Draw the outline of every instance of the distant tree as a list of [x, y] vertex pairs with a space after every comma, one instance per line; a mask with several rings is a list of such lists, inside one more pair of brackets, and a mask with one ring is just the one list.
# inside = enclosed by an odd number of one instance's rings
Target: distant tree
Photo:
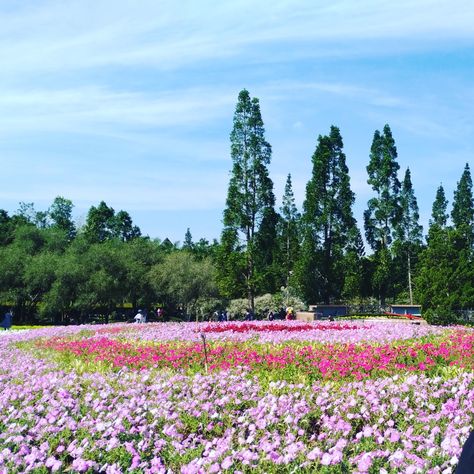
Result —
[[216, 267], [218, 276], [217, 282], [221, 295], [229, 299], [233, 299], [240, 298], [248, 292], [247, 264], [247, 260], [244, 247], [242, 243], [239, 239], [237, 229], [228, 227], [223, 229], [219, 245], [216, 254]]
[[[306, 196], [303, 207], [302, 225], [304, 229], [303, 234], [305, 240], [311, 239], [315, 242], [303, 244], [300, 258], [298, 274], [299, 280], [305, 282], [302, 286], [304, 293], [304, 297], [308, 301], [316, 296], [312, 288], [319, 288], [320, 299], [327, 303], [340, 297], [344, 285], [343, 270], [344, 253], [348, 246], [349, 236], [357, 224], [351, 211], [355, 199], [350, 187], [350, 180], [346, 163], [346, 158], [343, 152], [343, 142], [338, 128], [332, 125], [329, 136], [318, 136], [318, 144], [312, 158], [313, 166], [312, 177], [306, 187]], [[307, 265], [317, 265], [317, 273]], [[310, 274], [314, 277], [308, 280]]]
[[200, 238], [197, 242], [193, 243], [193, 253], [197, 259], [202, 259], [208, 257], [215, 261], [217, 255], [217, 251], [219, 247], [219, 242], [215, 239], [211, 242], [204, 238]]
[[474, 205], [472, 189], [472, 180], [469, 165], [466, 163], [463, 173], [454, 193], [453, 206], [451, 216], [452, 221], [455, 228], [460, 230], [468, 239], [471, 245], [473, 241], [474, 225]]
[[[224, 213], [224, 227], [221, 239], [221, 243], [225, 251], [219, 252], [218, 265], [220, 275], [238, 260], [236, 253], [244, 252], [245, 262], [242, 272], [245, 283], [249, 305], [253, 310], [255, 294], [258, 290], [258, 278], [267, 270], [258, 266], [262, 262], [268, 265], [268, 260], [258, 255], [264, 244], [267, 250], [275, 245], [275, 225], [273, 184], [269, 176], [267, 167], [271, 159], [271, 147], [265, 139], [263, 122], [258, 98], [251, 98], [249, 92], [244, 89], [239, 94], [233, 121], [233, 129], [231, 133], [231, 155], [233, 164]], [[222, 288], [227, 294], [233, 291], [229, 288]]]
[[0, 208], [0, 246], [4, 246], [12, 242], [12, 238], [13, 224], [12, 220], [8, 214], [8, 212]]
[[300, 221], [301, 217], [298, 211], [295, 203], [295, 199], [292, 186], [291, 174], [288, 174], [280, 211], [279, 235], [280, 241], [280, 258], [284, 272], [284, 277], [283, 281], [286, 287], [289, 285], [289, 280], [299, 256], [300, 248]]
[[117, 241], [112, 240], [99, 244], [92, 244], [87, 251], [82, 257], [84, 268], [85, 276], [75, 302], [75, 306], [83, 316], [82, 320], [87, 320], [89, 316], [94, 313], [102, 314], [106, 317], [104, 322], [108, 323], [108, 317], [115, 309], [118, 304], [122, 303], [126, 294], [127, 283], [126, 278], [126, 266], [121, 249], [123, 245]]
[[36, 221], [36, 212], [35, 208], [34, 203], [30, 203], [20, 202], [19, 207], [16, 214], [21, 217], [23, 218], [26, 223], [34, 224]]
[[407, 168], [402, 185], [400, 196], [400, 218], [396, 228], [397, 238], [394, 246], [395, 250], [394, 253], [401, 256], [400, 267], [405, 269], [406, 280], [403, 278], [407, 283], [409, 294], [410, 304], [413, 304], [412, 273], [412, 268], [421, 249], [422, 243], [422, 227], [419, 223], [419, 211], [411, 180], [411, 174], [409, 168]]
[[455, 318], [453, 310], [461, 308], [469, 308], [474, 302], [474, 288], [472, 284], [474, 277], [473, 266], [469, 259], [464, 237], [460, 231], [449, 227], [443, 228], [436, 225], [431, 225], [427, 248], [421, 253], [415, 279], [415, 294], [429, 317], [429, 322], [439, 324], [446, 324], [454, 322]]
[[373, 250], [389, 247], [400, 217], [400, 207], [399, 203], [400, 183], [397, 176], [399, 168], [397, 161], [397, 152], [394, 140], [388, 124], [384, 126], [382, 135], [378, 130], [375, 131], [371, 149], [369, 166], [367, 166], [368, 182], [377, 194], [375, 198], [369, 199], [368, 208], [364, 213], [365, 228], [367, 241]]
[[365, 269], [364, 265], [365, 249], [364, 243], [360, 232], [358, 228], [354, 227], [351, 232], [348, 239], [348, 244], [344, 258], [343, 264], [344, 272], [344, 285], [342, 291], [343, 298], [347, 300], [360, 300], [362, 295], [364, 294], [364, 285]]
[[448, 217], [447, 208], [448, 202], [445, 196], [444, 188], [441, 184], [437, 190], [435, 200], [432, 207], [432, 215], [430, 221], [430, 225], [436, 225], [443, 229], [446, 226]]
[[22, 279], [24, 286], [25, 293], [27, 298], [29, 316], [37, 312], [37, 305], [43, 301], [44, 297], [51, 289], [56, 279], [56, 275], [58, 268], [62, 261], [61, 255], [48, 251], [44, 251], [27, 259]]
[[84, 230], [84, 234], [87, 240], [91, 243], [95, 243], [102, 242], [112, 237], [115, 225], [114, 219], [115, 215], [114, 209], [110, 207], [102, 200], [97, 207], [93, 206], [89, 209]]
[[150, 269], [155, 265], [163, 260], [165, 252], [158, 243], [144, 238], [137, 238], [123, 244], [120, 248], [121, 255], [125, 269], [125, 280], [126, 284], [124, 290], [123, 299], [131, 303], [134, 309], [141, 307], [149, 307], [154, 303], [161, 302], [161, 293], [156, 291], [148, 276]]
[[80, 236], [72, 241], [57, 267], [55, 273], [55, 278], [49, 291], [44, 295], [42, 304], [40, 310], [42, 318], [50, 319], [54, 324], [60, 324], [74, 322], [80, 322], [84, 314], [84, 304], [79, 304], [79, 299], [84, 290], [88, 277], [89, 270], [84, 257], [88, 252], [89, 248], [89, 244], [84, 237]]
[[472, 197], [472, 185], [469, 167], [467, 164], [455, 191], [451, 216], [453, 227], [446, 226], [447, 218], [447, 203], [442, 186], [438, 188], [429, 227], [426, 249], [422, 252], [417, 268], [416, 285], [415, 289], [429, 322], [435, 324], [449, 324], [457, 321], [454, 310], [470, 308], [474, 307], [474, 258], [472, 245], [473, 241], [473, 221], [474, 215]]
[[364, 213], [364, 223], [367, 242], [375, 252], [374, 261], [378, 268], [374, 268], [374, 287], [377, 291], [381, 304], [385, 306], [385, 298], [392, 283], [391, 274], [391, 256], [389, 250], [400, 219], [400, 205], [399, 201], [400, 185], [397, 175], [399, 168], [397, 161], [397, 152], [394, 140], [388, 123], [384, 127], [382, 135], [378, 130], [375, 131], [371, 148], [369, 165], [367, 166], [368, 182], [376, 193], [376, 197], [369, 199], [368, 208]]
[[111, 220], [111, 236], [125, 242], [136, 238], [141, 236], [141, 232], [138, 226], [134, 225], [130, 216], [128, 212], [121, 210], [115, 214]]
[[190, 228], [188, 227], [186, 232], [182, 248], [184, 249], [191, 250], [193, 249], [193, 244], [192, 235], [190, 231]]
[[32, 310], [32, 305], [36, 303], [30, 297], [27, 286], [25, 286], [25, 276], [32, 259], [39, 255], [44, 248], [45, 240], [44, 231], [27, 222], [22, 225], [18, 225], [13, 232], [13, 239], [11, 244], [4, 247], [0, 248], [0, 300], [13, 303], [15, 308], [15, 320], [18, 322], [25, 322]]
[[279, 253], [277, 234], [277, 228], [279, 220], [279, 216], [273, 207], [268, 207], [264, 212], [258, 231], [255, 237], [255, 250], [254, 271], [255, 291], [259, 294], [273, 293], [280, 288], [280, 278], [281, 270], [278, 265]]
[[49, 217], [52, 222], [52, 226], [65, 231], [70, 239], [74, 238], [76, 230], [74, 223], [72, 219], [72, 213], [73, 205], [72, 201], [61, 196], [57, 196], [54, 200], [49, 210]]
[[163, 262], [156, 265], [151, 269], [149, 276], [151, 284], [155, 289], [155, 291], [163, 295], [169, 303], [177, 307], [182, 305], [187, 315], [194, 314], [197, 320], [198, 316], [196, 309], [196, 305], [199, 299], [215, 297], [217, 294], [217, 288], [215, 280], [215, 268], [210, 259], [197, 260], [190, 252], [175, 252], [165, 256]]
[[89, 210], [83, 232], [87, 240], [91, 243], [96, 243], [103, 242], [110, 239], [118, 239], [125, 242], [141, 236], [141, 232], [139, 228], [133, 224], [132, 220], [128, 212], [122, 210], [116, 213], [113, 208], [109, 206], [102, 200], [97, 207], [92, 206]]
[[39, 228], [43, 228], [47, 227], [48, 223], [48, 211], [36, 211], [34, 203], [19, 202], [19, 208], [17, 212], [17, 216], [22, 219], [24, 223], [33, 224]]

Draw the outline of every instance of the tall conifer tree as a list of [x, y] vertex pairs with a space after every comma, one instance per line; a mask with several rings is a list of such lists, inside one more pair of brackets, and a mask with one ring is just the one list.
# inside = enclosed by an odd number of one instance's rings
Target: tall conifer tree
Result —
[[355, 225], [348, 239], [348, 247], [344, 259], [344, 284], [342, 296], [346, 299], [354, 300], [358, 299], [362, 296], [364, 287], [364, 268], [365, 246], [360, 231]]
[[[276, 221], [274, 208], [275, 200], [273, 192], [273, 183], [268, 174], [268, 168], [271, 158], [271, 145], [265, 140], [263, 120], [261, 116], [259, 100], [251, 97], [248, 91], [244, 89], [239, 94], [233, 121], [233, 129], [230, 136], [231, 142], [231, 154], [233, 165], [224, 213], [224, 227], [221, 240], [222, 250], [219, 254], [219, 271], [227, 273], [227, 283], [235, 287], [238, 283], [232, 275], [242, 274], [250, 308], [254, 309], [254, 299], [258, 286], [259, 277], [265, 272], [265, 268], [261, 268], [262, 263], [269, 264], [267, 259], [257, 254], [262, 248], [262, 238], [268, 247], [275, 245], [276, 232], [275, 227]], [[226, 295], [232, 293], [233, 288], [221, 288]], [[228, 272], [232, 272], [230, 281]]]
[[462, 232], [468, 240], [471, 245], [473, 241], [474, 225], [474, 205], [472, 187], [472, 180], [469, 165], [466, 163], [463, 173], [454, 193], [453, 206], [451, 216], [454, 227]]
[[303, 206], [304, 211], [302, 221], [305, 242], [303, 246], [298, 272], [303, 292], [307, 300], [328, 302], [341, 296], [343, 285], [343, 278], [342, 265], [344, 252], [348, 244], [348, 237], [356, 224], [352, 212], [352, 206], [354, 202], [354, 194], [350, 188], [350, 180], [346, 163], [346, 158], [343, 152], [343, 143], [339, 128], [332, 125], [328, 136], [318, 136], [318, 144], [312, 158], [313, 166], [312, 178], [308, 183], [306, 189], [306, 196]]
[[191, 232], [189, 226], [186, 231], [182, 248], [190, 251], [193, 250], [194, 245]]
[[400, 218], [397, 227], [396, 253], [402, 254], [402, 263], [401, 267], [405, 269], [405, 274], [407, 278], [405, 281], [408, 285], [410, 304], [413, 304], [412, 273], [412, 267], [421, 248], [422, 240], [422, 227], [419, 223], [419, 211], [417, 202], [411, 180], [411, 174], [409, 168], [407, 168], [401, 188], [400, 199], [400, 207], [401, 211]]
[[432, 215], [430, 221], [430, 228], [432, 225], [436, 225], [440, 228], [444, 228], [446, 226], [448, 217], [447, 209], [448, 201], [446, 198], [443, 186], [441, 184], [437, 190], [435, 200], [432, 207]]
[[399, 167], [397, 161], [397, 152], [394, 140], [389, 125], [385, 124], [382, 135], [378, 130], [375, 131], [371, 148], [369, 165], [367, 166], [368, 182], [376, 193], [376, 197], [369, 200], [367, 209], [364, 213], [364, 223], [367, 242], [375, 252], [374, 259], [375, 264], [373, 285], [377, 290], [381, 305], [385, 305], [385, 299], [391, 283], [391, 263], [390, 246], [400, 219], [400, 206], [399, 202], [400, 184], [397, 174]]
[[300, 239], [299, 234], [300, 216], [295, 203], [295, 199], [292, 186], [291, 174], [288, 174], [281, 206], [280, 211], [280, 223], [279, 227], [280, 245], [280, 259], [284, 273], [282, 283], [288, 286], [291, 274], [298, 257], [300, 248], [299, 241]]

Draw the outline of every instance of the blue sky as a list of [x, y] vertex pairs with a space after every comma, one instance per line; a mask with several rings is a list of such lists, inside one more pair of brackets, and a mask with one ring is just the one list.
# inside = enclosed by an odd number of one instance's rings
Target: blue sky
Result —
[[474, 2], [433, 0], [387, 1], [350, 0], [189, 2], [146, 0], [0, 1], [0, 207], [14, 213], [20, 201], [33, 202], [38, 210], [45, 210], [58, 194], [73, 200], [77, 223], [83, 223], [89, 207], [104, 200], [116, 210], [126, 209], [145, 235], [182, 241], [189, 226], [194, 239], [219, 237], [230, 170], [229, 137], [237, 94], [243, 87], [260, 99], [267, 139], [274, 148], [270, 172], [280, 202], [287, 174], [291, 173], [298, 206], [302, 205], [318, 134], [327, 134], [332, 123], [341, 129], [356, 202], [354, 211], [359, 223], [372, 192], [366, 182], [369, 151], [374, 131], [389, 122], [399, 151], [400, 179], [409, 165], [425, 231], [437, 187], [442, 181], [451, 206], [453, 191], [467, 161], [471, 166], [474, 153]]

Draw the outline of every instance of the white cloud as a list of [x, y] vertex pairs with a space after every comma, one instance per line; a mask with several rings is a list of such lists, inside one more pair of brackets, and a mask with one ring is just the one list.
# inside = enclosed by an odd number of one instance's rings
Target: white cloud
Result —
[[325, 55], [327, 44], [333, 44], [350, 56], [356, 49], [354, 42], [378, 40], [370, 43], [370, 48], [379, 52], [385, 48], [378, 41], [397, 40], [392, 46], [417, 48], [424, 42], [473, 40], [474, 34], [474, 3], [467, 0], [457, 2], [455, 6], [446, 0], [354, 1], [350, 0], [253, 2], [249, 0], [229, 2], [199, 2], [143, 1], [139, 2], [107, 0], [98, 2], [80, 0], [64, 2], [46, 1], [14, 5], [8, 11], [0, 12], [0, 51], [4, 80], [19, 73], [76, 70], [96, 67], [145, 65], [164, 70], [195, 64], [204, 61], [240, 56], [252, 59], [259, 44], [261, 59], [266, 59], [269, 53], [263, 46], [275, 45], [277, 54], [283, 43], [293, 42], [293, 48], [284, 48], [287, 55], [302, 52], [297, 43], [312, 45], [306, 51], [307, 55]]
[[116, 135], [120, 134], [119, 126], [134, 127], [156, 127], [169, 128], [181, 125], [202, 124], [208, 121], [230, 114], [235, 100], [235, 95], [213, 89], [192, 89], [151, 93], [120, 92], [94, 87], [80, 87], [75, 89], [55, 90], [10, 91], [8, 95], [0, 96], [0, 108], [3, 112], [0, 118], [0, 134], [10, 134], [14, 132], [37, 131], [47, 131], [98, 134], [107, 134], [107, 130], [115, 130]]

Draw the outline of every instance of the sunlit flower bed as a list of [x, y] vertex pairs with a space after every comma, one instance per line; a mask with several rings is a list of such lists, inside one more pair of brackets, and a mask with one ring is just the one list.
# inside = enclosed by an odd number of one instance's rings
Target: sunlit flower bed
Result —
[[275, 371], [286, 379], [299, 375], [311, 379], [339, 379], [347, 376], [359, 380], [370, 377], [392, 375], [401, 371], [418, 372], [432, 372], [440, 367], [453, 366], [473, 369], [474, 332], [454, 331], [448, 337], [435, 339], [431, 342], [406, 341], [395, 344], [372, 345], [366, 342], [358, 344], [337, 344], [312, 345], [304, 344], [270, 345], [245, 343], [220, 343], [215, 341], [211, 344], [172, 342], [153, 344], [138, 344], [134, 341], [113, 339], [102, 336], [78, 340], [67, 338], [53, 338], [46, 341], [38, 341], [35, 347], [56, 351], [61, 354], [87, 362], [104, 363], [114, 368], [126, 367], [135, 369], [154, 368], [171, 368], [189, 372], [199, 372], [206, 366], [212, 371], [241, 367], [264, 374]]
[[[473, 331], [456, 328], [450, 330], [399, 323], [350, 323], [310, 329], [307, 324], [278, 321], [279, 329], [269, 329], [272, 323], [215, 324], [163, 324], [90, 326], [41, 329], [0, 336], [0, 473], [24, 472], [191, 473], [223, 472], [420, 473], [454, 473], [462, 445], [472, 428], [474, 410]], [[205, 334], [209, 373], [205, 374], [205, 358], [201, 334]], [[219, 332], [202, 329], [220, 327]]]

